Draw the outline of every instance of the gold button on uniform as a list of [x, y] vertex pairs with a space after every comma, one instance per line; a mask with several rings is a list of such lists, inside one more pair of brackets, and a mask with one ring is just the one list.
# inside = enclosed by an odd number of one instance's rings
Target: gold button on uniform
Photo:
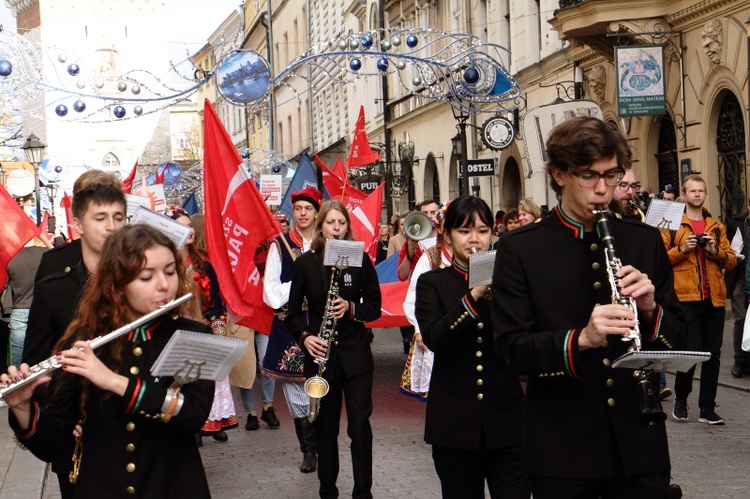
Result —
[[592, 269], [595, 270], [599, 270], [600, 266], [601, 265], [597, 262], [594, 262], [592, 265]]
[[481, 379], [477, 379], [477, 383], [476, 381], [477, 386], [482, 386], [483, 384], [483, 380]]
[[141, 347], [136, 347], [133, 349], [133, 353], [135, 357], [141, 356], [143, 352]]
[[483, 395], [484, 394], [481, 393], [477, 394], [477, 399], [481, 401], [482, 399], [483, 401]]
[[609, 343], [606, 339], [602, 345], [603, 348], [607, 348], [609, 345]]
[[130, 369], [130, 373], [135, 376], [136, 375], [140, 374], [138, 373], [140, 372], [138, 367], [136, 366], [132, 366]]
[[596, 243], [592, 243], [590, 247], [590, 249], [593, 253], [594, 252], [598, 250], [598, 245]]
[[482, 344], [483, 342], [483, 338], [481, 337], [477, 337], [476, 342], [478, 344]]
[[484, 324], [480, 322], [477, 325], [477, 329], [481, 329], [480, 330], [484, 328]]
[[483, 366], [481, 365], [477, 365], [476, 368], [477, 371], [479, 372], [483, 371]]
[[615, 399], [613, 398], [609, 398], [607, 401], [608, 406], [613, 407], [615, 406]]
[[477, 351], [476, 353], [476, 357], [479, 358], [483, 357], [482, 356], [482, 352], [481, 351]]
[[134, 422], [128, 422], [126, 425], [126, 430], [131, 432], [135, 430], [136, 427]]
[[612, 387], [614, 384], [614, 380], [611, 378], [610, 378], [606, 380], [606, 383], [607, 387]]
[[130, 473], [134, 472], [136, 467], [137, 466], [133, 463], [128, 463], [126, 466], [126, 471]]
[[129, 452], [133, 452], [135, 449], [135, 444], [131, 443], [130, 443], [126, 445], [126, 450]]
[[594, 290], [598, 290], [601, 289], [602, 285], [601, 283], [597, 281], [593, 285]]
[[126, 492], [131, 495], [135, 494], [135, 488], [133, 486], [129, 486], [126, 488]]
[[612, 364], [611, 363], [610, 359], [606, 358], [604, 359], [603, 360], [603, 365], [607, 367], [608, 367]]

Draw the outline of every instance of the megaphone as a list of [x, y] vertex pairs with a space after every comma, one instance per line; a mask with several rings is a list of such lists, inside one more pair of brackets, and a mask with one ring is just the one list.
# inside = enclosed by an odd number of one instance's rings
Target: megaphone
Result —
[[432, 220], [428, 216], [421, 212], [412, 212], [404, 218], [404, 233], [407, 238], [416, 241], [420, 241], [428, 237], [431, 232], [432, 232], [433, 228]]

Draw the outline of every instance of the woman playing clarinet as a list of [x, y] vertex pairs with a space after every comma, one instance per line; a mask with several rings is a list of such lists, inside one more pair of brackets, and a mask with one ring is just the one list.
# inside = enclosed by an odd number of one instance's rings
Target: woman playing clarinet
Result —
[[432, 454], [444, 498], [483, 498], [486, 483], [492, 498], [529, 498], [529, 487], [521, 466], [521, 428], [524, 396], [518, 378], [495, 356], [491, 312], [491, 302], [488, 297], [489, 285], [482, 285], [469, 289], [469, 255], [489, 249], [493, 220], [492, 213], [484, 201], [474, 196], [462, 196], [451, 202], [445, 213], [443, 236], [454, 252], [452, 266], [434, 269], [421, 275], [417, 283], [415, 313], [425, 345], [435, 353], [427, 408], [425, 441], [433, 446]]
[[[172, 377], [152, 378], [150, 369], [174, 332], [184, 330], [211, 334], [210, 327], [166, 313], [93, 351], [86, 341], [106, 334], [156, 310], [186, 292], [189, 287], [183, 261], [170, 239], [154, 229], [138, 224], [124, 227], [106, 239], [97, 273], [91, 278], [74, 319], [54, 349], [62, 369], [5, 395], [8, 404], [10, 425], [21, 443], [40, 459], [50, 462], [72, 447], [73, 429], [79, 422], [83, 431], [75, 455], [80, 465], [75, 480], [74, 497], [178, 497], [207, 498], [211, 495], [193, 434], [201, 428], [211, 410], [214, 382], [198, 380], [177, 388]], [[29, 366], [22, 363], [19, 368], [12, 366], [0, 378], [0, 383], [8, 384], [29, 374]]]
[[[381, 315], [381, 296], [377, 275], [368, 255], [364, 253], [362, 267], [348, 267], [341, 270], [337, 280], [339, 294], [329, 304], [330, 312], [337, 320], [334, 336], [328, 345], [318, 337], [328, 301], [332, 280], [332, 267], [323, 266], [323, 258], [327, 241], [334, 239], [353, 240], [349, 215], [345, 207], [339, 201], [327, 201], [322, 205], [315, 222], [315, 229], [310, 251], [299, 256], [293, 265], [288, 312], [286, 323], [295, 339], [306, 352], [304, 372], [307, 379], [320, 371], [314, 360], [326, 356], [326, 350], [330, 349], [323, 374], [329, 385], [329, 391], [320, 402], [320, 411], [313, 424], [318, 454], [319, 493], [321, 498], [338, 497], [336, 482], [339, 470], [338, 447], [339, 422], [343, 395], [348, 421], [347, 432], [351, 439], [351, 452], [354, 486], [352, 498], [372, 498], [372, 433], [369, 421], [372, 409], [373, 362], [370, 341], [364, 322], [375, 320]], [[306, 301], [307, 311], [302, 310]]]

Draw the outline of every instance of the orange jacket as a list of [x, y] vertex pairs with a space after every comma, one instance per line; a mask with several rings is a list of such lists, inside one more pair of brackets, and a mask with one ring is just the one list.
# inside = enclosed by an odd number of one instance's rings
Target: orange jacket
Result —
[[[676, 232], [662, 231], [662, 236], [671, 263], [673, 268], [675, 292], [681, 302], [696, 301], [701, 301], [701, 282], [698, 261], [698, 250], [691, 251], [686, 256], [680, 252], [679, 248], [693, 232], [692, 227], [686, 214], [684, 214], [679, 228]], [[706, 228], [705, 232], [711, 234], [717, 242], [717, 253], [712, 256], [706, 255], [708, 282], [714, 307], [725, 307], [727, 294], [723, 271], [733, 269], [737, 263], [736, 255], [731, 248], [724, 225], [704, 210], [703, 214], [706, 221]]]

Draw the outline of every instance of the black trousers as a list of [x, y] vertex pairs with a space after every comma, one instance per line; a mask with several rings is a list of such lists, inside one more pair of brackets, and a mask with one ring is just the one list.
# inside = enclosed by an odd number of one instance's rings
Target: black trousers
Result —
[[500, 449], [478, 450], [452, 449], [433, 445], [432, 454], [436, 470], [441, 482], [442, 499], [457, 499], [484, 498], [486, 480], [491, 498], [528, 499], [530, 495], [529, 483], [522, 469], [521, 446]]
[[529, 476], [534, 499], [669, 499], [669, 473], [653, 473], [634, 477], [617, 476], [607, 479], [596, 479], [580, 480]]
[[353, 499], [368, 499], [372, 497], [372, 432], [369, 420], [373, 408], [372, 399], [373, 371], [367, 371], [346, 379], [340, 365], [336, 365], [329, 379], [329, 392], [321, 400], [320, 412], [314, 423], [318, 460], [318, 476], [320, 483], [320, 498], [338, 498], [336, 483], [339, 471], [338, 440], [342, 398], [346, 405], [347, 419], [347, 433], [352, 442], [350, 446], [354, 484], [352, 495]]

